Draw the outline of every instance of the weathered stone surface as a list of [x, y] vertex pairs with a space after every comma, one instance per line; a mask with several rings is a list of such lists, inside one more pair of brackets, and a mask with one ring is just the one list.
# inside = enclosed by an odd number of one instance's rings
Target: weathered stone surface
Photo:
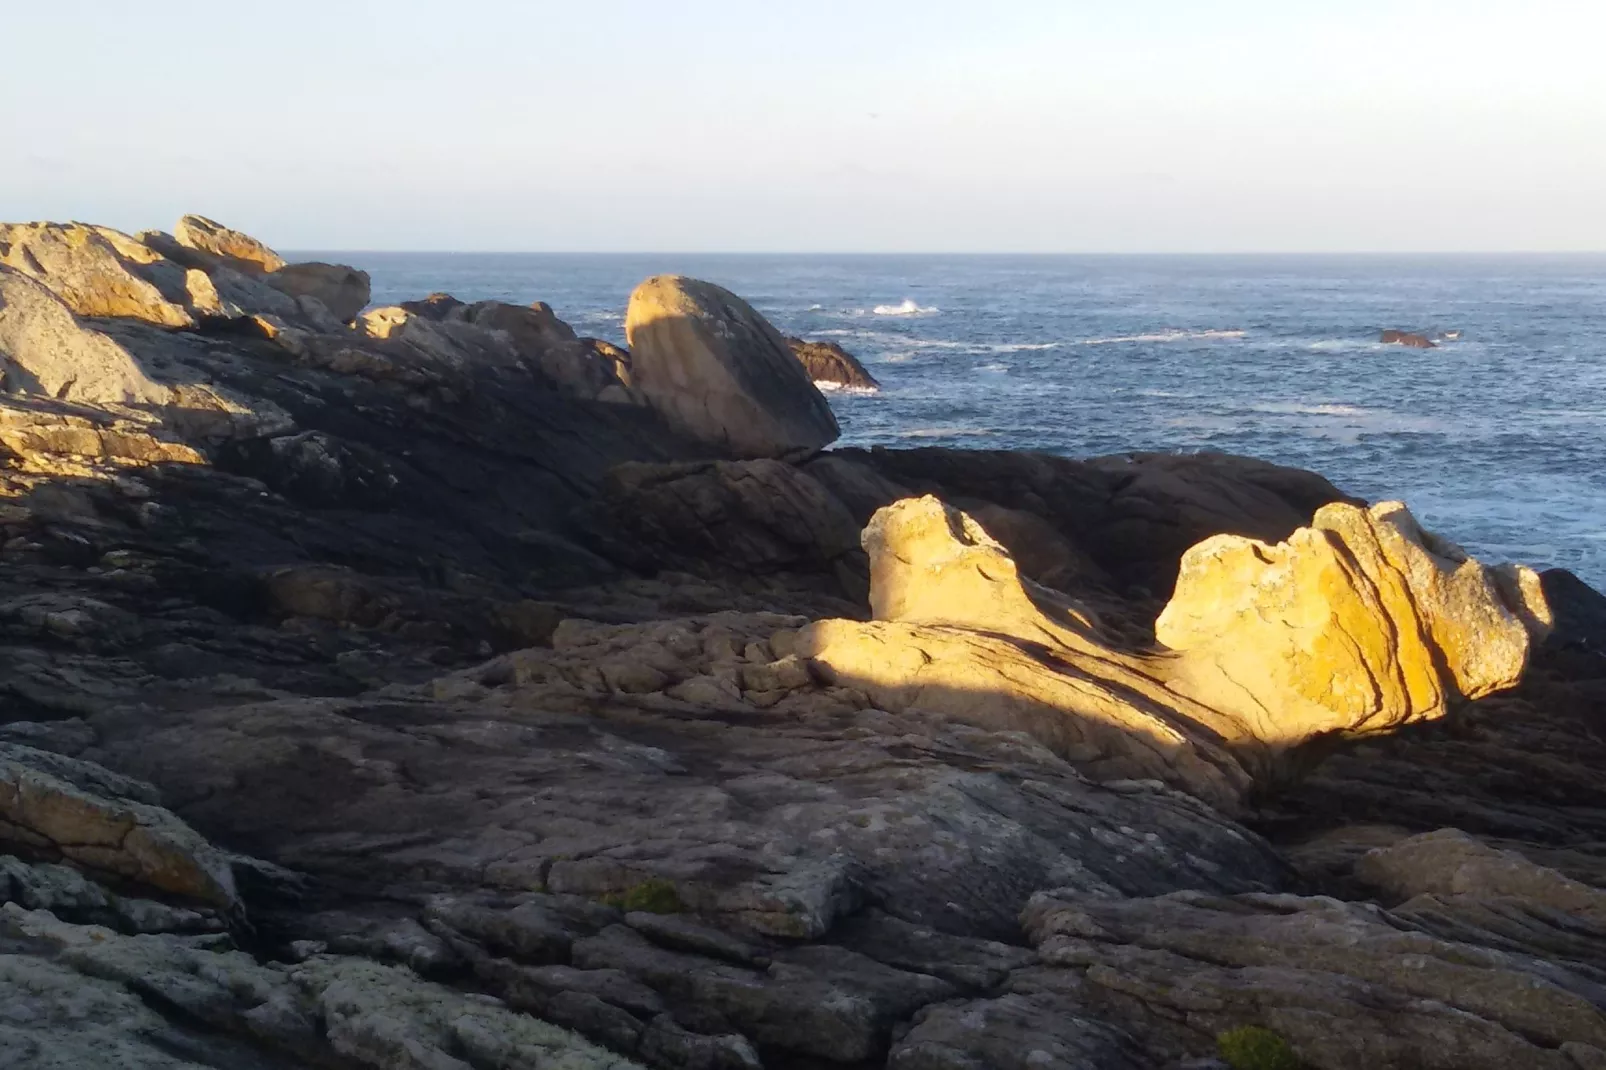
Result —
[[[273, 1070], [335, 1063], [381, 1070], [531, 1070], [555, 1066], [586, 1070], [626, 1070], [636, 1064], [594, 1046], [571, 1033], [482, 996], [465, 995], [422, 980], [408, 970], [345, 957], [319, 956], [291, 968], [262, 964], [223, 945], [170, 936], [122, 936], [101, 927], [65, 925], [51, 915], [6, 904], [0, 911], [0, 996], [15, 1012], [0, 1018], [0, 1033], [16, 1067], [165, 1070], [202, 1066], [228, 1070]], [[26, 954], [29, 947], [48, 951], [48, 957]]]
[[1057, 993], [1027, 992], [1008, 992], [997, 997], [941, 1004], [925, 1008], [915, 1016], [913, 1028], [895, 1045], [888, 1061], [889, 1070], [972, 1070], [983, 1067], [1005, 1070], [1146, 1070], [1155, 1065], [1139, 1043], [1116, 1027], [1086, 1012]]
[[1294, 742], [1328, 731], [1361, 732], [1391, 729], [1413, 721], [1443, 717], [1451, 702], [1514, 687], [1526, 667], [1533, 631], [1541, 638], [1549, 615], [1532, 572], [1517, 569], [1508, 580], [1423, 530], [1400, 503], [1383, 503], [1366, 510], [1344, 504], [1324, 506], [1311, 524], [1275, 546], [1231, 535], [1208, 539], [1185, 554], [1175, 594], [1155, 624], [1158, 640], [1182, 654], [1172, 685], [1209, 706], [1236, 709], [1254, 724], [1256, 736], [1271, 743]]
[[807, 473], [778, 461], [768, 459], [730, 462], [696, 462], [673, 465], [625, 464], [611, 472], [602, 497], [585, 521], [611, 555], [622, 559], [685, 565], [718, 559], [754, 574], [780, 571], [821, 572], [836, 577], [849, 597], [863, 597], [865, 565], [859, 546], [859, 526], [844, 506]]
[[1516, 1065], [1565, 1070], [1606, 1054], [1606, 989], [1590, 976], [1563, 966], [1432, 936], [1403, 917], [1371, 907], [1322, 898], [1250, 895], [1222, 899], [1188, 892], [1159, 898], [1102, 902], [1045, 892], [1029, 904], [1024, 918], [1046, 964], [1085, 972], [1084, 1003], [1127, 1029], [1151, 1050], [1174, 1058], [1209, 1051], [1216, 1033], [1245, 1025], [1266, 1027], [1286, 1038], [1305, 1063], [1320, 1070], [1356, 1067], [1493, 1070]]
[[273, 272], [285, 267], [285, 261], [276, 253], [256, 239], [200, 215], [185, 215], [178, 222], [173, 231], [173, 238], [181, 245], [218, 258], [235, 269], [249, 273]]
[[154, 788], [91, 763], [17, 744], [0, 743], [0, 840], [17, 849], [64, 860], [89, 871], [114, 874], [162, 891], [233, 910], [239, 906], [232, 870], [225, 856], [170, 812], [157, 805]]
[[371, 282], [368, 273], [348, 266], [316, 262], [285, 264], [265, 277], [268, 284], [292, 297], [312, 297], [322, 303], [338, 321], [347, 322], [355, 320], [369, 303], [371, 296]]
[[879, 390], [880, 384], [853, 355], [834, 342], [809, 341], [794, 337], [787, 337], [786, 341], [795, 356], [817, 387], [872, 392]]
[[29, 223], [25, 224], [0, 224], [0, 264], [35, 279], [59, 298], [73, 313], [83, 316], [131, 317], [168, 327], [193, 327], [184, 269], [126, 235], [110, 229], [77, 224]]
[[1606, 891], [1571, 879], [1552, 869], [1532, 862], [1516, 852], [1495, 850], [1458, 829], [1444, 829], [1411, 837], [1367, 853], [1356, 863], [1356, 877], [1398, 902], [1421, 896], [1463, 896], [1483, 901], [1520, 900], [1529, 907], [1552, 911], [1592, 924], [1606, 934]]
[[743, 457], [769, 457], [826, 446], [838, 436], [839, 428], [829, 406], [773, 326], [739, 297], [715, 285], [683, 277], [665, 275], [646, 280], [632, 293], [626, 319], [634, 384], [671, 425], [687, 435]]

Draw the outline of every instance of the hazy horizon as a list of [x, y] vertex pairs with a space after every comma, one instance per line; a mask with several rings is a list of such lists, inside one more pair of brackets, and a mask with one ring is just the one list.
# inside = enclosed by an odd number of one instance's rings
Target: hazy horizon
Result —
[[1606, 252], [1606, 67], [1595, 53], [1606, 29], [1603, 5], [1575, 0], [1509, 4], [1429, 0], [1284, 2], [1152, 0], [1121, 5], [1023, 0], [989, 10], [954, 2], [819, 3], [807, 11], [710, 0], [669, 7], [633, 0], [573, 4], [470, 0], [454, 5], [283, 0], [271, 10], [184, 0], [60, 0], [6, 11], [10, 55], [0, 75], [0, 143], [13, 148], [0, 174], [0, 217], [86, 220], [130, 230], [170, 226], [184, 212], [207, 214], [282, 249], [394, 252], [933, 254], [1479, 254]]

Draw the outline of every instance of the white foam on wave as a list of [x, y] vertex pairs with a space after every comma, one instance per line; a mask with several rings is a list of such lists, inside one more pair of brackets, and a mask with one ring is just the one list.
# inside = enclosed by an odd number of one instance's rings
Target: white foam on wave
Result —
[[977, 370], [981, 372], [998, 373], [1006, 372], [1010, 370], [1009, 365], [999, 362], [995, 362], [979, 366]]
[[912, 299], [907, 298], [898, 305], [876, 305], [872, 311], [875, 315], [886, 316], [915, 316], [932, 315], [941, 311], [935, 306], [921, 306]]
[[951, 426], [949, 427], [932, 427], [905, 429], [895, 432], [896, 437], [905, 438], [936, 438], [962, 436], [994, 436], [998, 432], [988, 429], [980, 429]]
[[1058, 342], [1049, 342], [1047, 343], [1002, 343], [978, 344], [975, 348], [988, 352], [997, 353], [1007, 353], [1041, 351], [1057, 348], [1062, 344]]
[[870, 396], [879, 393], [878, 389], [873, 387], [848, 385], [832, 381], [814, 380], [814, 386], [822, 392], [858, 396]]
[[1243, 330], [1220, 330], [1213, 329], [1194, 331], [1172, 330], [1141, 334], [1079, 340], [1078, 345], [1099, 345], [1119, 343], [1148, 342], [1172, 342], [1184, 340], [1207, 339], [1231, 339], [1244, 338], [1247, 332]]
[[1378, 411], [1352, 405], [1339, 403], [1314, 403], [1269, 402], [1250, 405], [1251, 411], [1284, 415], [1349, 416], [1376, 416]]

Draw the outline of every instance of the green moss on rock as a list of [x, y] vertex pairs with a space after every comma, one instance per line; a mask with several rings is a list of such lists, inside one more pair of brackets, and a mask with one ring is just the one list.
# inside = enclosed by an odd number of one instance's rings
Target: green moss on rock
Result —
[[1274, 1031], [1258, 1026], [1244, 1026], [1223, 1032], [1216, 1037], [1218, 1054], [1234, 1070], [1301, 1070], [1301, 1061], [1287, 1041]]
[[602, 902], [628, 912], [641, 912], [661, 914], [673, 914], [682, 912], [685, 908], [674, 883], [662, 878], [650, 877], [618, 893], [611, 893], [601, 897]]

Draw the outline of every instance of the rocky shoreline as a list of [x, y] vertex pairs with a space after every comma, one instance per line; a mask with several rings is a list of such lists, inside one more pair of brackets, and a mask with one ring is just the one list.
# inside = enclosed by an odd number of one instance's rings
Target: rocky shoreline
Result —
[[246, 1068], [843, 1067], [1173, 1070], [1234, 1066], [1456, 1070], [1606, 1067], [1605, 599], [1567, 573], [1476, 562], [1392, 503], [1359, 503], [1317, 475], [1236, 456], [1140, 454], [1082, 460], [1008, 451], [829, 449], [838, 427], [813, 379], [864, 388], [851, 357], [785, 337], [735, 294], [699, 281], [658, 276], [631, 295], [627, 349], [577, 335], [549, 308], [431, 297], [371, 310], [367, 275], [343, 264], [288, 264], [260, 242], [196, 216], [165, 234], [69, 224], [0, 224], [0, 1046], [20, 1067]]

